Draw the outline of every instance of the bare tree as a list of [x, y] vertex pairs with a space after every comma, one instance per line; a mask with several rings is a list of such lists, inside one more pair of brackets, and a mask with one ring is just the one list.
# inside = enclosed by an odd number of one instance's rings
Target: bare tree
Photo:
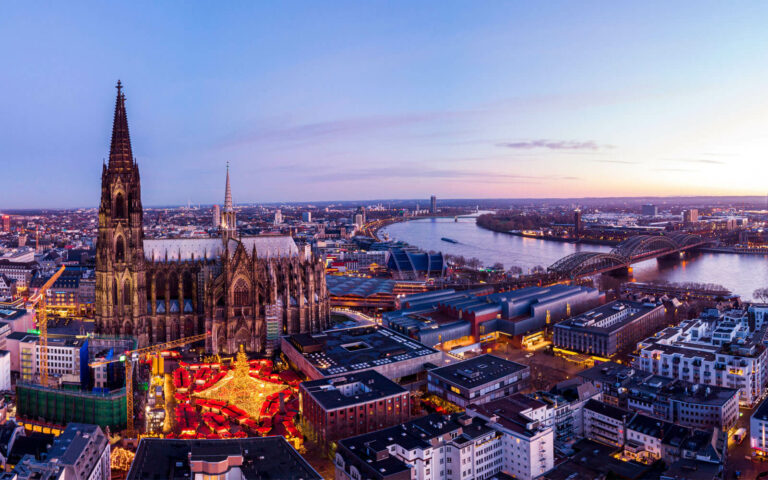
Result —
[[768, 300], [768, 287], [757, 288], [753, 293], [753, 296], [763, 302], [767, 302]]
[[519, 266], [511, 266], [507, 272], [510, 276], [520, 275], [523, 273], [523, 269]]
[[466, 261], [466, 266], [473, 269], [478, 269], [481, 265], [482, 267], [482, 262], [478, 259], [474, 257], [472, 257]]

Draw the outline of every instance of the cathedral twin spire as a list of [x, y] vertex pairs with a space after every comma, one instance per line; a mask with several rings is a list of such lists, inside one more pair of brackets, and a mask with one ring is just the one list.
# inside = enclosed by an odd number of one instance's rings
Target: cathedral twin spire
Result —
[[122, 92], [122, 85], [119, 79], [116, 86], [117, 94], [109, 159], [109, 168], [115, 170], [129, 170], [133, 164], [133, 159], [127, 117], [125, 106], [125, 96]]
[[225, 191], [225, 197], [224, 208], [222, 214], [222, 222], [221, 227], [223, 240], [226, 242], [229, 239], [237, 236], [236, 227], [236, 215], [233, 206], [230, 183], [229, 168], [229, 163], [227, 163], [227, 167]]

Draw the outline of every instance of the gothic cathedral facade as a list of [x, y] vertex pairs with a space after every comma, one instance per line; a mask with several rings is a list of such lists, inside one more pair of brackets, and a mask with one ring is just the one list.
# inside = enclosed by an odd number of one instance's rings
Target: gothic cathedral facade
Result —
[[291, 236], [270, 235], [242, 237], [238, 235], [227, 168], [224, 206], [218, 238], [182, 238], [144, 239], [139, 168], [132, 153], [122, 84], [118, 83], [109, 162], [103, 165], [101, 199], [99, 208], [96, 265], [96, 330], [98, 334], [135, 337], [140, 347], [205, 333], [208, 352], [233, 354], [243, 345], [246, 351], [265, 354], [275, 351], [281, 334], [318, 332], [329, 327], [329, 303], [323, 264], [306, 250], [299, 251]]

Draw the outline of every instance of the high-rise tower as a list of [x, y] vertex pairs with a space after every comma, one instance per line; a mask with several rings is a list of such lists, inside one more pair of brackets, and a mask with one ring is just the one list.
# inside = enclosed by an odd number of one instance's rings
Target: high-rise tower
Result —
[[221, 223], [222, 236], [225, 242], [229, 239], [237, 237], [236, 222], [236, 215], [233, 207], [229, 173], [229, 163], [227, 165], [224, 208], [223, 209]]
[[140, 344], [146, 345], [144, 320], [147, 310], [145, 259], [143, 249], [143, 218], [139, 169], [133, 157], [130, 139], [122, 84], [118, 80], [109, 162], [103, 165], [101, 201], [99, 211], [96, 263], [96, 328], [98, 333], [110, 335], [132, 335], [138, 337]]

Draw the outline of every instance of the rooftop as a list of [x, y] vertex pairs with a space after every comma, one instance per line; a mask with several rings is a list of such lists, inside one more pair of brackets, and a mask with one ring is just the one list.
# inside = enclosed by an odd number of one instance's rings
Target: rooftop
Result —
[[[167, 261], [183, 261], [209, 259], [218, 259], [225, 252], [224, 243], [220, 238], [171, 238], [167, 239], [144, 239], [144, 251], [146, 259], [152, 261], [164, 261], [167, 257]], [[275, 235], [263, 235], [265, 236], [242, 237], [238, 240], [229, 240], [228, 248], [229, 254], [233, 255], [238, 243], [242, 243], [249, 255], [255, 249], [259, 258], [287, 257], [298, 255], [298, 249], [291, 236]]]
[[629, 411], [592, 399], [590, 399], [583, 407], [592, 411], [611, 418], [615, 420], [622, 421], [631, 414]]
[[374, 370], [367, 370], [343, 376], [304, 382], [300, 385], [325, 409], [328, 410], [347, 407], [407, 392], [407, 390]]
[[490, 383], [495, 382], [505, 377], [527, 369], [528, 367], [524, 365], [497, 357], [489, 354], [485, 354], [474, 358], [456, 363], [430, 371], [430, 375], [438, 376], [450, 383], [469, 389], [475, 388]]
[[762, 402], [754, 412], [752, 418], [763, 421], [768, 421], [768, 398]]
[[433, 447], [432, 440], [450, 433], [455, 433], [453, 442], [460, 444], [493, 432], [492, 428], [479, 419], [460, 414], [446, 415], [432, 414], [395, 427], [388, 428], [341, 440], [340, 446], [357, 459], [359, 466], [368, 469], [368, 472], [362, 472], [365, 478], [374, 478], [373, 472], [377, 476], [383, 477], [410, 470], [410, 466], [401, 460], [388, 454], [388, 446], [397, 445], [407, 450], [426, 449]]
[[335, 330], [330, 330], [320, 334], [295, 334], [288, 337], [290, 342], [323, 376], [335, 376], [359, 370], [364, 370], [401, 361], [415, 359], [440, 352], [387, 328], [376, 326], [366, 326]]
[[326, 282], [329, 293], [334, 296], [356, 296], [364, 298], [379, 294], [393, 294], [394, 288], [396, 282], [393, 280], [373, 278], [363, 278], [343, 276], [327, 275]]
[[145, 438], [141, 440], [133, 463], [127, 476], [127, 480], [187, 480], [191, 478], [191, 470], [190, 459], [211, 462], [224, 461], [231, 457], [242, 457], [240, 468], [244, 477], [250, 479], [323, 479], [282, 436], [220, 440], [188, 440]]
[[577, 316], [563, 321], [556, 325], [557, 328], [564, 328], [608, 333], [616, 331], [636, 320], [660, 307], [660, 305], [622, 300], [608, 303]]

